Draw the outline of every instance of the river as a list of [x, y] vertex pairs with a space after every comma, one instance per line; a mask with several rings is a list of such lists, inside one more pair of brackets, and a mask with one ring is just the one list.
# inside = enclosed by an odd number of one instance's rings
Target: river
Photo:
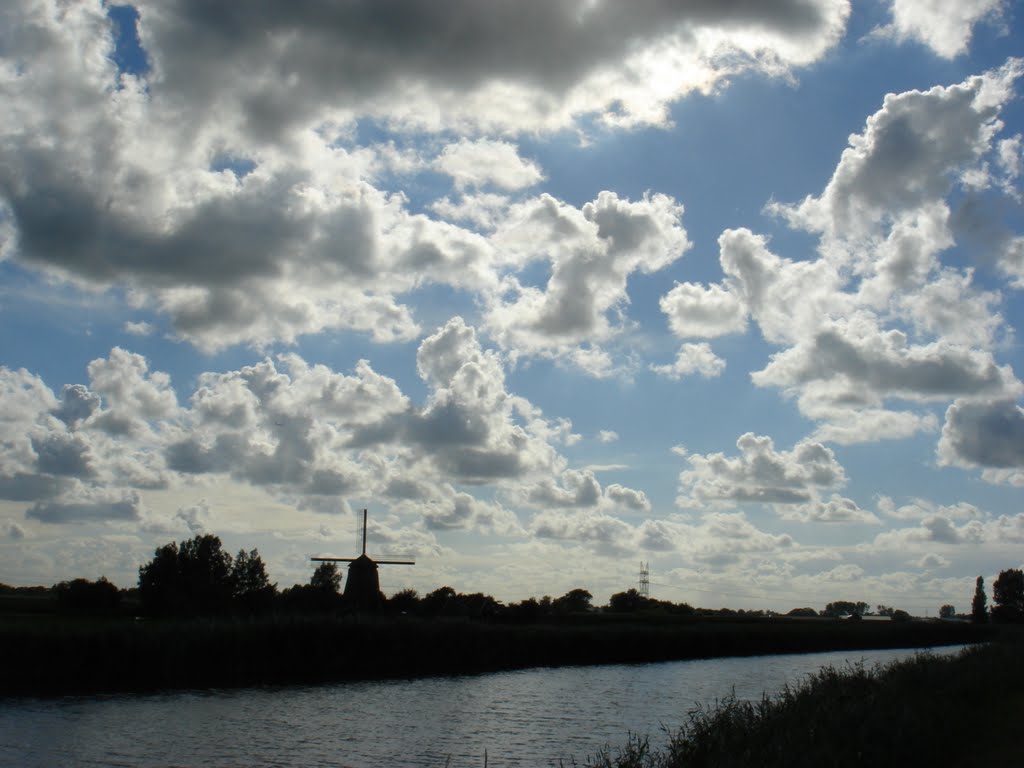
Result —
[[0, 699], [0, 765], [24, 768], [59, 766], [267, 766], [436, 767], [483, 766], [486, 750], [489, 766], [535, 766], [582, 765], [604, 745], [623, 746], [629, 733], [648, 735], [653, 745], [665, 742], [663, 726], [674, 730], [696, 703], [708, 704], [734, 692], [737, 698], [757, 699], [765, 692], [772, 695], [826, 665], [877, 664], [914, 655], [912, 650], [883, 650], [715, 659], [646, 664], [532, 669], [470, 676], [348, 683], [314, 686], [35, 699]]

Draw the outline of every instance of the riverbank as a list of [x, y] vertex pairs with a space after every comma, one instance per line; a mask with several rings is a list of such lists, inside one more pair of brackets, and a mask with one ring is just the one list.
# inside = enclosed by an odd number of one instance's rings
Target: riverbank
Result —
[[731, 620], [604, 616], [597, 614], [534, 623], [505, 623], [409, 618], [270, 617], [261, 619], [151, 620], [100, 620], [41, 617], [7, 618], [0, 625], [0, 653], [10, 661], [0, 669], [0, 695], [48, 695], [188, 688], [217, 688], [472, 673], [536, 666], [587, 665], [839, 650], [923, 647], [977, 642], [991, 638], [993, 628], [947, 622], [855, 622], [835, 620], [753, 619]]
[[923, 655], [873, 670], [855, 666], [839, 670], [828, 667], [775, 698], [753, 702], [726, 700], [711, 708], [688, 712], [689, 723], [671, 737], [668, 748], [651, 751], [644, 739], [636, 739], [618, 750], [602, 753], [586, 764], [592, 768], [735, 768], [814, 767], [940, 765], [966, 768], [1020, 765], [1019, 718], [1024, 708], [1024, 644], [1004, 641], [968, 648], [952, 658]]

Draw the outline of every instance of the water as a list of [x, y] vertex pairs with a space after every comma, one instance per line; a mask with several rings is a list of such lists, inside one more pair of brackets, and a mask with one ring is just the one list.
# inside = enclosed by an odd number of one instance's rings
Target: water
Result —
[[708, 704], [733, 692], [738, 698], [759, 699], [763, 691], [771, 695], [824, 666], [863, 662], [867, 667], [914, 655], [910, 649], [770, 656], [576, 668], [534, 669], [473, 676], [261, 689], [0, 701], [0, 765], [24, 768], [59, 766], [350, 766], [354, 768], [386, 766], [435, 767], [483, 766], [485, 749], [491, 766], [550, 766], [582, 764], [604, 745], [623, 746], [629, 733], [648, 735], [656, 745], [665, 742], [663, 726], [674, 730], [696, 703]]

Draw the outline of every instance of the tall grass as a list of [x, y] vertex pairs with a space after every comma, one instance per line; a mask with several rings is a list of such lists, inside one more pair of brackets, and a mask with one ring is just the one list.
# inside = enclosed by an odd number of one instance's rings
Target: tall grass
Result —
[[1009, 743], [1017, 756], [1019, 706], [1024, 695], [1024, 647], [1017, 643], [997, 643], [967, 649], [954, 658], [942, 658], [927, 654], [871, 670], [855, 664], [842, 669], [826, 667], [799, 685], [786, 688], [779, 696], [750, 702], [729, 698], [709, 708], [697, 707], [687, 713], [684, 727], [670, 735], [668, 746], [661, 750], [651, 750], [646, 740], [633, 736], [618, 751], [605, 750], [586, 763], [593, 768], [702, 768], [859, 766], [955, 766], [1020, 763], [990, 762], [1006, 758]]

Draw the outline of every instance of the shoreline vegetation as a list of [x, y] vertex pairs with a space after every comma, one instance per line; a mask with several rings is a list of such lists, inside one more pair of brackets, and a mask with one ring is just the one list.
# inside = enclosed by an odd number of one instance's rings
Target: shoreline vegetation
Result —
[[592, 613], [523, 622], [458, 618], [398, 616], [287, 616], [142, 619], [9, 615], [0, 620], [0, 651], [9, 662], [0, 669], [0, 696], [39, 696], [340, 682], [350, 680], [479, 673], [528, 667], [633, 663], [718, 657], [969, 644], [993, 639], [1000, 627], [941, 621], [877, 622], [832, 619], [685, 617], [666, 615], [623, 615]]
[[354, 590], [351, 567], [344, 594], [336, 562], [320, 562], [308, 583], [278, 591], [256, 549], [229, 555], [216, 535], [206, 534], [157, 548], [151, 561], [140, 567], [138, 588], [120, 589], [102, 577], [95, 582], [80, 578], [49, 587], [0, 587], [0, 653], [11, 662], [0, 667], [0, 696], [29, 696], [324, 683], [352, 680], [478, 673], [529, 667], [631, 663], [788, 653], [964, 645], [1011, 635], [1024, 619], [1024, 572], [1010, 569], [993, 583], [995, 607], [988, 612], [982, 577], [978, 577], [970, 623], [950, 605], [940, 606], [941, 620], [916, 620], [895, 607], [880, 605], [872, 615], [866, 602], [834, 601], [821, 610], [797, 607], [785, 615], [763, 610], [708, 609], [653, 599], [632, 589], [612, 595], [607, 606], [593, 606], [591, 592], [578, 587], [559, 597], [530, 598], [506, 605], [487, 594], [462, 594], [445, 585], [421, 597], [410, 588], [387, 597], [380, 592], [374, 565]]
[[668, 731], [668, 744], [662, 749], [652, 749], [645, 737], [634, 737], [618, 749], [607, 748], [585, 763], [590, 768], [776, 768], [871, 766], [949, 765], [963, 768], [1020, 765], [1019, 724], [1024, 707], [1024, 647], [1019, 638], [970, 647], [949, 658], [925, 653], [870, 670], [855, 664], [842, 669], [827, 666], [798, 685], [786, 687], [778, 696], [751, 702], [728, 698], [709, 708], [696, 708], [686, 714], [686, 723], [677, 731]]

